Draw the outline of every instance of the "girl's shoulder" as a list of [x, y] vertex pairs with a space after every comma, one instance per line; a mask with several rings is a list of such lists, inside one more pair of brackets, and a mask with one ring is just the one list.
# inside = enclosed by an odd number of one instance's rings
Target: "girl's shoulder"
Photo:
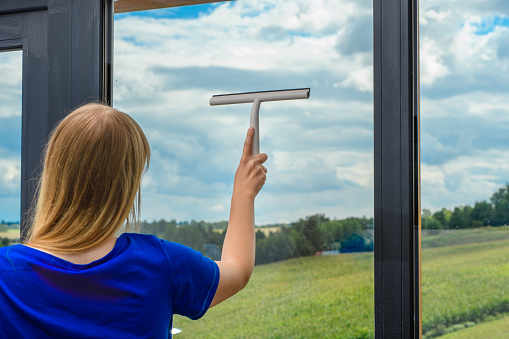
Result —
[[124, 237], [130, 245], [139, 246], [145, 246], [143, 245], [162, 247], [166, 250], [177, 251], [186, 251], [193, 250], [187, 246], [183, 245], [179, 243], [173, 242], [163, 239], [151, 234], [129, 233], [123, 233], [120, 237]]

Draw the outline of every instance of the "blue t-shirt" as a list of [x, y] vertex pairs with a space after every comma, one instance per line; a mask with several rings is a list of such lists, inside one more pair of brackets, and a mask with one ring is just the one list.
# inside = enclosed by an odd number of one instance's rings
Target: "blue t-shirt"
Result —
[[13, 338], [169, 338], [173, 314], [179, 314], [194, 319], [200, 318], [207, 310], [215, 294], [219, 280], [219, 270], [217, 264], [200, 253], [182, 245], [159, 239], [155, 236], [127, 233], [120, 236], [111, 252], [101, 259], [85, 265], [78, 265], [23, 245], [16, 245], [0, 248], [0, 337]]

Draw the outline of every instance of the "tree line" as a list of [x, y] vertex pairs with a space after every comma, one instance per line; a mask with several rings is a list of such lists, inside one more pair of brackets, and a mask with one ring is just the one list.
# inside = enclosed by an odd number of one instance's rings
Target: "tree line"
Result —
[[280, 231], [271, 233], [267, 236], [259, 230], [256, 232], [256, 264], [264, 264], [294, 258], [314, 255], [320, 252], [328, 251], [345, 252], [362, 252], [374, 250], [373, 235], [373, 218], [364, 217], [360, 218], [352, 217], [341, 220], [332, 220], [321, 214], [316, 214], [297, 221], [288, 225], [281, 226]]
[[498, 189], [491, 197], [488, 202], [487, 200], [475, 202], [474, 206], [464, 205], [466, 206], [455, 207], [452, 211], [444, 208], [433, 213], [430, 210], [424, 209], [421, 214], [422, 229], [431, 229], [435, 230], [446, 229], [458, 229], [475, 228], [489, 226], [500, 226], [509, 225], [509, 183]]
[[[264, 264], [296, 257], [308, 256], [325, 251], [352, 252], [373, 251], [373, 218], [364, 217], [360, 218], [352, 217], [340, 220], [332, 220], [321, 214], [315, 214], [289, 224], [281, 224], [271, 225], [271, 229], [278, 230], [266, 234], [257, 227], [256, 238], [256, 265]], [[422, 229], [459, 229], [495, 226], [509, 225], [509, 183], [495, 191], [489, 200], [477, 202], [472, 206], [465, 205], [449, 210], [444, 208], [433, 213], [427, 209], [422, 210]], [[219, 260], [227, 227], [228, 221], [214, 222], [196, 221], [184, 222], [160, 220], [151, 222], [142, 222], [141, 233], [150, 233], [167, 240], [180, 243], [199, 251], [215, 260]], [[9, 244], [12, 240], [5, 238], [0, 238], [0, 247]], [[2, 227], [6, 229], [14, 227], [14, 223], [8, 223], [4, 221]]]
[[[342, 220], [331, 220], [322, 214], [316, 214], [289, 224], [281, 224], [271, 225], [271, 229], [278, 229], [266, 235], [259, 227], [256, 232], [256, 264], [263, 264], [297, 257], [313, 255], [322, 251], [347, 251], [352, 252], [373, 251], [373, 241], [372, 236], [373, 218], [349, 218]], [[186, 245], [216, 260], [220, 260], [220, 255], [227, 227], [227, 222], [215, 223], [209, 223], [202, 221], [195, 221], [179, 223], [175, 220], [168, 221], [161, 220], [150, 223], [142, 222], [142, 232], [153, 234], [161, 238]]]

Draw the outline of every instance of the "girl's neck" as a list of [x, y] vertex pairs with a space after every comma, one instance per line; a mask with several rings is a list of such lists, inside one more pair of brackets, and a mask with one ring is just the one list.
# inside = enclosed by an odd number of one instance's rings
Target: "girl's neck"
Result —
[[50, 254], [54, 256], [70, 262], [74, 264], [79, 264], [84, 265], [100, 259], [107, 255], [114, 248], [117, 238], [118, 237], [112, 236], [99, 245], [89, 250], [83, 252], [70, 254], [56, 252], [43, 249], [30, 245], [24, 245], [46, 253]]

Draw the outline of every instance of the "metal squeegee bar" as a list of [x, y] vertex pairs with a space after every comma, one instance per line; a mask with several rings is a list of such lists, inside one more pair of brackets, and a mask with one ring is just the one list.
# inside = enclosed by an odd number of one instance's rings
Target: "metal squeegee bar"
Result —
[[298, 89], [290, 89], [284, 90], [264, 91], [256, 92], [238, 93], [230, 94], [214, 95], [209, 101], [211, 106], [220, 105], [234, 104], [247, 103], [251, 103], [258, 99], [262, 102], [269, 101], [294, 100], [297, 99], [308, 99], [310, 94], [310, 88], [302, 88]]

